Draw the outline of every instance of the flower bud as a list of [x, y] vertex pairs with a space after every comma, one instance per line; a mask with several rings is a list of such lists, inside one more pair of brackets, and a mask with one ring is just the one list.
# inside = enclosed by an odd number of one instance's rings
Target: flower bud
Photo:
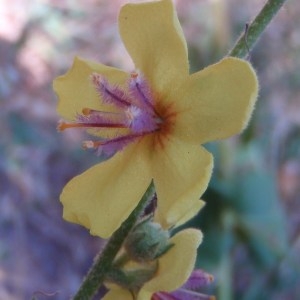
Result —
[[148, 219], [138, 224], [137, 224], [130, 234], [128, 236], [125, 242], [124, 246], [130, 258], [135, 261], [142, 262], [150, 261], [156, 259], [169, 250], [173, 246], [169, 241], [170, 236], [168, 231], [162, 229], [159, 223], [154, 223]]

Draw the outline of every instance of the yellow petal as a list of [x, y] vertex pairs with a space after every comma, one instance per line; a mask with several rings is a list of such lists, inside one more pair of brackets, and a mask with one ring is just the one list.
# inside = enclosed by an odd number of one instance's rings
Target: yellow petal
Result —
[[[181, 220], [186, 220], [185, 216], [194, 216], [202, 206], [202, 202], [199, 199], [207, 187], [209, 181], [211, 176], [213, 162], [211, 154], [206, 151], [203, 147], [186, 143], [172, 137], [164, 148], [158, 149], [153, 156], [152, 169], [156, 190], [158, 197], [158, 205], [155, 217], [157, 222], [161, 224], [164, 228], [168, 228], [182, 222]], [[194, 204], [199, 200], [199, 205]]]
[[80, 224], [90, 229], [91, 234], [99, 236], [103, 238], [108, 238], [121, 224], [129, 215], [138, 203], [151, 181], [151, 177], [147, 160], [145, 160], [142, 141], [137, 144], [129, 145], [126, 150], [118, 153], [110, 159], [95, 166], [78, 176], [74, 178], [65, 186], [60, 199], [64, 206], [63, 217], [68, 221]]
[[150, 82], [156, 92], [160, 92], [167, 91], [171, 88], [170, 84], [188, 76], [188, 69], [187, 46], [173, 4], [171, 0], [162, 0], [162, 1], [142, 3], [138, 4], [127, 4], [122, 7], [119, 17], [119, 30], [125, 46], [132, 58], [136, 68], [142, 71], [142, 72]]
[[119, 300], [117, 299], [124, 300], [131, 300], [133, 299], [131, 293], [127, 290], [119, 288], [117, 289], [113, 289], [108, 291], [108, 293], [100, 300]]
[[249, 63], [240, 59], [230, 57], [224, 59], [220, 62], [190, 76], [190, 78], [172, 94], [170, 98], [174, 100], [178, 111], [174, 134], [185, 140], [196, 143], [202, 143], [218, 139], [223, 139], [238, 133], [245, 128], [251, 116], [258, 93], [258, 83], [256, 75], [253, 69]]
[[138, 300], [151, 300], [153, 293], [143, 289], [142, 288], [138, 294], [137, 299]]
[[109, 111], [107, 107], [103, 106], [100, 98], [91, 82], [90, 77], [92, 73], [96, 72], [105, 76], [108, 81], [113, 84], [124, 84], [128, 78], [128, 74], [117, 69], [100, 64], [85, 60], [76, 57], [70, 70], [65, 74], [56, 78], [53, 83], [53, 87], [59, 99], [57, 110], [62, 117], [73, 121], [77, 113], [81, 114], [83, 108], [89, 108], [99, 110]]
[[185, 283], [193, 270], [196, 259], [197, 253], [197, 249], [202, 240], [202, 234], [199, 230], [193, 229], [186, 229], [176, 234], [170, 241], [175, 244], [168, 252], [159, 259], [159, 265], [158, 272], [154, 278], [148, 282], [143, 286], [143, 290], [153, 293], [159, 291], [174, 291]]
[[201, 200], [197, 200], [193, 202], [195, 203], [191, 203], [190, 207], [187, 209], [185, 214], [182, 213], [182, 215], [180, 219], [178, 219], [175, 225], [175, 226], [179, 226], [185, 223], [191, 219], [204, 207], [205, 203], [204, 201], [200, 199]]

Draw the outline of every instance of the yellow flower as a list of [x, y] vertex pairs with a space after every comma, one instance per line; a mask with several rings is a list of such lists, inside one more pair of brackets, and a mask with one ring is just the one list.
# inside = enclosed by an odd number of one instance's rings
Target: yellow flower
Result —
[[160, 1], [138, 4], [128, 4], [122, 7], [119, 17], [119, 30], [124, 43], [138, 71], [130, 74], [120, 70], [77, 58], [69, 72], [55, 80], [54, 88], [59, 98], [58, 109], [59, 114], [72, 123], [60, 123], [60, 130], [73, 127], [87, 127], [89, 133], [102, 137], [97, 141], [85, 141], [83, 147], [92, 148], [112, 157], [71, 180], [64, 188], [61, 198], [64, 208], [63, 215], [66, 220], [81, 224], [90, 229], [91, 233], [107, 239], [132, 212], [153, 178], [158, 198], [158, 204], [155, 214], [155, 220], [165, 228], [182, 223], [196, 214], [203, 205], [199, 198], [206, 189], [211, 175], [212, 165], [212, 156], [200, 144], [213, 140], [225, 138], [238, 133], [246, 126], [251, 115], [258, 91], [257, 77], [249, 62], [230, 57], [189, 76], [189, 68], [186, 43], [171, 0]]
[[[150, 300], [153, 294], [159, 291], [170, 292], [175, 290], [182, 286], [188, 279], [193, 270], [197, 254], [197, 249], [202, 240], [202, 235], [200, 231], [195, 229], [186, 229], [178, 233], [173, 237], [169, 241], [175, 245], [171, 249], [159, 258], [158, 263], [158, 269], [154, 277], [143, 285], [137, 296], [137, 300]], [[102, 300], [113, 300], [117, 299], [128, 300], [132, 300], [133, 298], [132, 294], [127, 290], [114, 285], [113, 285], [109, 291]]]

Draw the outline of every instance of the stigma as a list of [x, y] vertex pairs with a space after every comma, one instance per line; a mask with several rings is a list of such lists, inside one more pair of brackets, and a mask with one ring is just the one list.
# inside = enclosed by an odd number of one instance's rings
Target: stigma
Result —
[[98, 95], [102, 107], [105, 107], [106, 111], [102, 111], [88, 107], [83, 108], [77, 115], [74, 121], [69, 123], [60, 121], [57, 127], [58, 131], [63, 131], [71, 128], [75, 128], [94, 129], [88, 132], [99, 137], [97, 141], [91, 140], [84, 141], [82, 145], [84, 149], [95, 149], [98, 155], [104, 154], [110, 156], [121, 150], [127, 145], [136, 141], [147, 135], [152, 134], [159, 131], [164, 122], [163, 118], [157, 111], [155, 107], [155, 101], [153, 93], [147, 81], [142, 74], [133, 71], [125, 87], [122, 87], [111, 84], [105, 77], [97, 73], [93, 73], [90, 77], [91, 82]]

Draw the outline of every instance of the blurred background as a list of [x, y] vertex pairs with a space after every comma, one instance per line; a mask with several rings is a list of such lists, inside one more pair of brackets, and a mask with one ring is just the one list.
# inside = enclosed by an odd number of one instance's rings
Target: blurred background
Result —
[[[65, 72], [71, 65], [75, 54], [130, 71], [134, 68], [118, 34], [117, 17], [121, 5], [131, 1], [119, 0], [76, 0], [0, 0], [0, 300], [47, 299], [68, 299], [76, 290], [102, 245], [99, 238], [90, 236], [86, 229], [62, 220], [62, 208], [58, 200], [60, 192], [67, 181], [97, 162], [98, 158], [81, 149], [82, 133], [77, 131], [56, 132], [56, 124], [60, 117], [56, 113], [56, 98], [51, 87], [53, 78]], [[259, 100], [249, 128], [240, 136], [207, 145], [216, 157], [214, 175], [209, 188], [203, 198], [207, 203], [206, 208], [188, 225], [201, 228], [205, 237], [199, 251], [197, 266], [204, 268], [215, 276], [215, 282], [210, 291], [220, 300], [233, 299], [299, 299], [300, 291], [299, 279], [300, 271], [300, 203], [299, 199], [300, 177], [300, 1], [289, 0], [268, 28], [250, 55], [250, 59], [258, 73], [261, 87]], [[192, 72], [219, 60], [230, 50], [239, 35], [264, 4], [264, 0], [241, 1], [237, 0], [176, 0], [176, 7], [188, 44]]]

